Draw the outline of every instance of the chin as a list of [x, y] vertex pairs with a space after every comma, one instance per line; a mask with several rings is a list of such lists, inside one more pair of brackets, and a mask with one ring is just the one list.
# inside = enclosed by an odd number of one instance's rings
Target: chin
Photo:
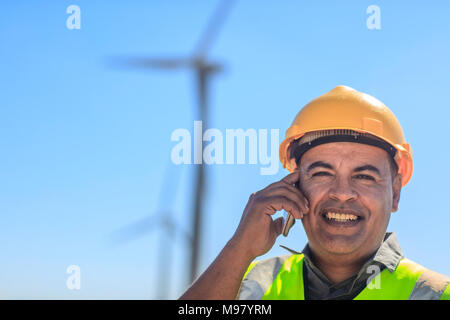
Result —
[[364, 241], [357, 235], [352, 236], [340, 235], [325, 235], [320, 241], [320, 246], [326, 251], [330, 254], [341, 255], [352, 254], [356, 252], [361, 248]]

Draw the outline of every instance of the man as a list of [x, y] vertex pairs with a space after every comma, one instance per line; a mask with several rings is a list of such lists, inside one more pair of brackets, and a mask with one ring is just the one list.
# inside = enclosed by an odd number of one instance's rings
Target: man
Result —
[[[345, 86], [340, 86], [310, 102], [299, 112], [280, 147], [280, 160], [291, 173], [286, 177], [251, 195], [236, 232], [213, 263], [180, 299], [414, 299], [450, 300], [450, 279], [405, 258], [394, 233], [386, 233], [391, 213], [397, 211], [402, 187], [410, 180], [413, 168], [411, 147], [405, 141], [402, 129], [394, 115], [387, 107], [375, 98]], [[301, 220], [309, 242], [301, 253], [290, 250], [292, 254], [251, 263], [255, 258], [269, 251], [280, 233], [287, 235], [294, 217]], [[285, 221], [281, 218], [273, 220], [271, 216], [282, 208], [292, 216]]]

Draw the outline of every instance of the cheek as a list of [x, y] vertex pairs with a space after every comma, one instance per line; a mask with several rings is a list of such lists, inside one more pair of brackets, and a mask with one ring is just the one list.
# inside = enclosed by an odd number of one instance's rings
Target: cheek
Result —
[[299, 188], [303, 194], [310, 202], [311, 205], [311, 201], [314, 195], [315, 194], [314, 189], [310, 184], [304, 182], [300, 182], [299, 187]]
[[314, 213], [317, 209], [317, 206], [326, 199], [327, 199], [328, 195], [328, 189], [323, 186], [315, 184], [315, 185], [307, 183], [303, 185], [301, 190], [305, 196], [308, 200], [311, 209]]
[[392, 204], [392, 200], [387, 192], [383, 190], [372, 190], [372, 192], [368, 192], [362, 193], [362, 196], [360, 196], [360, 201], [364, 207], [366, 207], [369, 211], [371, 216], [371, 220], [383, 220], [390, 215], [391, 211]]
[[[392, 193], [387, 191], [387, 188], [383, 186], [378, 186], [359, 184], [355, 183], [352, 187], [354, 191], [358, 196], [356, 201], [372, 213], [378, 216], [382, 213], [389, 214], [391, 212], [392, 202]], [[317, 206], [325, 201], [330, 200], [329, 191], [332, 186], [326, 183], [313, 183], [309, 181], [304, 181], [300, 185], [303, 193], [309, 201], [311, 207], [314, 211], [318, 209]]]

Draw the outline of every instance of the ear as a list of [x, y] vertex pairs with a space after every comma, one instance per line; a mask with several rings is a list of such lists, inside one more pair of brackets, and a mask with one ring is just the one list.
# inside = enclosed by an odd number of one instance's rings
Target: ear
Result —
[[394, 179], [392, 186], [392, 197], [393, 195], [392, 202], [392, 211], [390, 212], [395, 212], [398, 210], [398, 206], [400, 198], [401, 189], [402, 185], [402, 175], [398, 173]]

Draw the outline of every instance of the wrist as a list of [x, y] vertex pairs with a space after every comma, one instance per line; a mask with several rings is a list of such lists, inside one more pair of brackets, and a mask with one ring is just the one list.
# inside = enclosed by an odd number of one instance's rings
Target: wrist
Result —
[[246, 263], [250, 264], [258, 255], [253, 254], [249, 248], [249, 244], [239, 240], [237, 238], [233, 237], [227, 243], [224, 249], [227, 252], [231, 253], [235, 258], [244, 263]]

